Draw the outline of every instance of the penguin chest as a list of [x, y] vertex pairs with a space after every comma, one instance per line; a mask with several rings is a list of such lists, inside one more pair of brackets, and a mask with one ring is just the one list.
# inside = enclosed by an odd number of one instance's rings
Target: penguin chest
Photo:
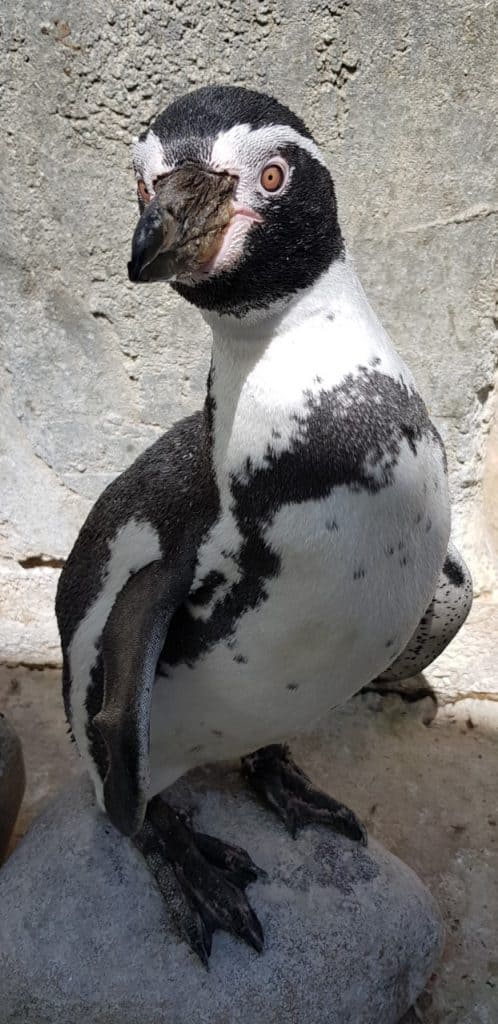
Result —
[[[199, 585], [193, 589], [184, 617], [184, 659], [201, 672], [240, 676], [257, 673], [265, 682], [266, 693], [271, 686], [296, 688], [305, 682], [308, 706], [315, 704], [317, 712], [342, 700], [384, 669], [401, 652], [429, 603], [446, 550], [448, 524], [439, 489], [444, 483], [437, 473], [438, 490], [415, 486], [409, 495], [401, 481], [375, 493], [338, 487], [322, 498], [283, 504], [269, 521], [253, 522], [247, 532], [235, 542], [237, 526], [230, 511], [218, 526], [205, 553], [205, 569], [199, 564]], [[186, 641], [190, 630], [191, 647]]]
[[235, 756], [297, 732], [346, 699], [386, 668], [406, 645], [431, 600], [445, 554], [449, 529], [443, 460], [430, 442], [419, 445], [416, 455], [407, 447], [389, 484], [371, 492], [343, 484], [329, 489], [324, 495], [283, 503], [270, 515], [256, 515], [262, 504], [255, 500], [243, 512], [234, 504], [221, 515], [201, 549], [196, 578], [188, 601], [175, 618], [163, 657], [154, 703], [152, 746], [165, 752], [167, 765], [178, 769], [207, 760]]
[[165, 765], [179, 774], [189, 765], [239, 755], [297, 732], [360, 689], [391, 664], [407, 644], [430, 603], [445, 556], [449, 532], [449, 516], [444, 457], [441, 442], [417, 393], [400, 378], [381, 372], [376, 365], [348, 375], [337, 387], [322, 388], [285, 419], [277, 409], [273, 423], [252, 417], [262, 428], [258, 448], [241, 431], [237, 437], [239, 451], [249, 454], [233, 460], [219, 476], [221, 513], [199, 550], [195, 577], [188, 599], [173, 618], [159, 668], [151, 721], [151, 750], [162, 751]]
[[201, 657], [205, 668], [211, 650], [241, 666], [258, 656], [260, 667], [285, 676], [295, 666], [329, 672], [333, 657], [335, 685], [342, 695], [341, 674], [347, 677], [350, 694], [394, 659], [427, 609], [446, 551], [449, 523], [444, 454], [440, 440], [416, 391], [400, 377], [381, 371], [376, 363], [343, 377], [337, 385], [324, 388], [321, 376], [315, 392], [302, 392], [300, 402], [290, 406], [285, 415], [277, 405], [250, 410], [236, 422], [231, 437], [231, 462], [226, 458], [219, 475], [221, 514], [199, 552], [196, 575], [189, 599], [170, 632], [173, 646], [166, 653], [171, 662], [194, 665]]

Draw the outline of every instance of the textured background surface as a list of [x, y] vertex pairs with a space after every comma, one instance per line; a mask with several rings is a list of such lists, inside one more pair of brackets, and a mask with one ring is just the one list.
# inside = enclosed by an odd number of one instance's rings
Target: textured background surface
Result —
[[[58, 570], [93, 499], [106, 483], [177, 417], [198, 404], [206, 375], [208, 340], [201, 319], [163, 286], [134, 290], [126, 281], [126, 261], [137, 210], [129, 158], [131, 137], [177, 93], [213, 80], [250, 85], [271, 91], [302, 113], [326, 152], [336, 181], [342, 224], [368, 294], [414, 372], [448, 446], [455, 508], [455, 527], [476, 578], [488, 630], [494, 580], [493, 544], [498, 442], [491, 443], [497, 349], [497, 298], [493, 264], [497, 239], [496, 151], [496, 4], [473, 0], [428, 4], [420, 0], [394, 0], [388, 3], [308, 2], [305, 12], [299, 0], [205, 0], [200, 18], [198, 0], [106, 2], [7, 0], [2, 12], [2, 189], [1, 316], [0, 505], [0, 661], [57, 663], [59, 655], [52, 605]], [[459, 692], [460, 685], [442, 665], [440, 687]], [[483, 690], [498, 688], [491, 675]]]

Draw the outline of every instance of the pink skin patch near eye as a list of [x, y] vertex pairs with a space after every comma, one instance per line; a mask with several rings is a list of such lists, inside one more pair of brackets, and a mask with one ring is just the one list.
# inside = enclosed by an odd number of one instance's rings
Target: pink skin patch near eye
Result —
[[222, 243], [216, 254], [202, 266], [199, 272], [203, 277], [210, 276], [230, 267], [241, 255], [245, 238], [253, 225], [263, 223], [263, 218], [260, 214], [248, 207], [235, 205], [231, 217], [230, 222], [224, 233]]

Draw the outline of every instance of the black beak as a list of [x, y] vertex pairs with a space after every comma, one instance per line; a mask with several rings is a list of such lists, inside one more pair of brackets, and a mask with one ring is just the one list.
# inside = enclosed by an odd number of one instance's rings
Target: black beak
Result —
[[136, 282], [150, 280], [150, 265], [160, 256], [162, 272], [161, 278], [166, 279], [173, 277], [176, 272], [175, 262], [172, 252], [176, 240], [178, 236], [178, 225], [171, 213], [165, 210], [157, 194], [152, 201], [146, 206], [134, 232], [132, 243], [132, 255], [128, 265], [129, 281]]
[[133, 235], [131, 260], [128, 264], [129, 279], [134, 282], [171, 280], [180, 274], [194, 272], [212, 257], [221, 243], [223, 233], [230, 220], [234, 187], [236, 179], [227, 174], [218, 174], [191, 163], [186, 163], [157, 182], [155, 196], [145, 207]]

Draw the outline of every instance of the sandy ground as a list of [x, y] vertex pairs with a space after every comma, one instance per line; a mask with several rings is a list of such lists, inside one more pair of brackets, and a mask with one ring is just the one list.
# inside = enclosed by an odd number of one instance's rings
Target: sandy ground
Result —
[[[370, 694], [353, 699], [342, 711], [333, 713], [315, 733], [293, 742], [293, 754], [319, 785], [351, 805], [363, 818], [372, 834], [415, 869], [437, 898], [445, 919], [448, 936], [443, 961], [417, 1008], [403, 1024], [498, 1024], [498, 703], [490, 701], [462, 701], [438, 711], [431, 697], [410, 703], [395, 695], [384, 697]], [[60, 695], [59, 671], [0, 668], [0, 711], [6, 712], [22, 738], [27, 772], [27, 791], [12, 843], [18, 842], [44, 802], [80, 769], [77, 754], [67, 735]]]

